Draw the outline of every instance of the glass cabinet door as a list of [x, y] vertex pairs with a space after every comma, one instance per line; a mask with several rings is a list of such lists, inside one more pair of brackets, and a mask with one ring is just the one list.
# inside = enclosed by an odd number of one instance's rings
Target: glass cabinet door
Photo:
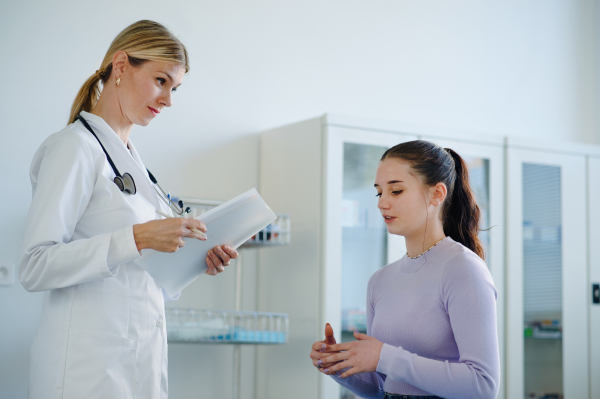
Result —
[[563, 394], [562, 324], [562, 232], [561, 191], [561, 168], [557, 166], [522, 163], [523, 215], [523, 302], [524, 346], [524, 392], [526, 398], [539, 398], [548, 396], [560, 398]]
[[[504, 140], [490, 138], [488, 143], [474, 143], [454, 140], [423, 136], [422, 139], [434, 142], [444, 148], [450, 148], [458, 153], [468, 166], [470, 184], [481, 212], [481, 217], [479, 237], [484, 247], [485, 255], [485, 261], [492, 275], [498, 294], [496, 305], [497, 315], [497, 328], [499, 344], [501, 367], [504, 368], [505, 360], [503, 356], [505, 346], [504, 335], [505, 322], [504, 299], [504, 252], [505, 217], [504, 186], [505, 181], [504, 166]], [[497, 398], [505, 399], [505, 386], [501, 377], [501, 384]]]
[[559, 398], [576, 399], [589, 397], [587, 283], [587, 250], [585, 157], [508, 148], [508, 200], [507, 215], [509, 231], [507, 237], [508, 257], [507, 338], [507, 396], [511, 398]]
[[[366, 309], [367, 283], [372, 274], [378, 269], [386, 265], [388, 250], [387, 229], [377, 205], [376, 191], [374, 187], [375, 174], [380, 158], [388, 147], [347, 142], [343, 143], [343, 188], [342, 211], [342, 253], [341, 276], [341, 298], [342, 342], [354, 341], [353, 331], [357, 330], [366, 334]], [[340, 399], [353, 399], [358, 397], [344, 387], [340, 387]]]
[[600, 157], [588, 157], [587, 163], [588, 191], [588, 219], [589, 237], [588, 242], [590, 243], [589, 252], [589, 281], [588, 286], [593, 290], [590, 294], [592, 301], [590, 312], [590, 375], [597, 377], [591, 379], [591, 398], [600, 398], [600, 378], [596, 378], [600, 375], [600, 305], [597, 298], [600, 281], [600, 242], [600, 208], [595, 204], [600, 196], [600, 161]]
[[388, 147], [347, 142], [343, 143], [343, 168], [342, 231], [341, 297], [342, 325], [343, 340], [353, 340], [352, 332], [356, 330], [366, 333], [366, 303], [367, 283], [371, 275], [378, 269], [387, 264], [387, 229], [377, 205], [376, 191], [374, 187], [375, 174], [380, 158]]

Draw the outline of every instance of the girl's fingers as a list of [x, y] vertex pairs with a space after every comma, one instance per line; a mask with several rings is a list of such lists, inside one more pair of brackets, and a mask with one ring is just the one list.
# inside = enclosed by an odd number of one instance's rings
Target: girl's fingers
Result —
[[345, 351], [349, 350], [354, 347], [357, 341], [352, 341], [354, 342], [349, 342], [345, 343], [330, 345], [326, 345], [326, 349], [325, 347], [326, 352], [336, 352]]
[[325, 372], [329, 375], [335, 374], [339, 371], [349, 367], [352, 367], [351, 362], [348, 360], [344, 360], [346, 361], [339, 362], [333, 366], [327, 367], [323, 371], [328, 370]]
[[313, 344], [312, 349], [316, 351], [319, 351], [325, 347], [327, 347], [326, 346], [323, 341], [318, 341]]
[[358, 373], [359, 372], [357, 368], [355, 367], [351, 367], [351, 368], [347, 370], [340, 375], [341, 378], [345, 378]]
[[323, 362], [334, 363], [341, 362], [339, 361], [347, 360], [350, 356], [349, 352], [338, 352], [340, 353], [330, 354], [330, 355], [323, 358]]

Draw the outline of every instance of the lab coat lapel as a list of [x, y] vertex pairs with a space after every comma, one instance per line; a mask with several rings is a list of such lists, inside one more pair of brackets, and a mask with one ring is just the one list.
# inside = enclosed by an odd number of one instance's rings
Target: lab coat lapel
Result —
[[161, 209], [160, 201], [153, 187], [146, 170], [135, 148], [129, 139], [129, 150], [125, 144], [103, 119], [93, 114], [82, 111], [81, 114], [91, 126], [98, 137], [101, 141], [121, 175], [128, 173], [133, 177], [136, 187], [137, 195], [141, 195], [157, 209]]

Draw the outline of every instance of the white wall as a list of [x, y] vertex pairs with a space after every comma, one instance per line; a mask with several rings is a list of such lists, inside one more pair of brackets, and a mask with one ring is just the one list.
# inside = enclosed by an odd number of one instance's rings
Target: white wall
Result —
[[[257, 185], [258, 135], [261, 130], [330, 112], [487, 133], [600, 144], [600, 83], [597, 70], [600, 63], [600, 0], [515, 1], [498, 2], [423, 0], [391, 0], [217, 1], [54, 1], [0, 1], [0, 188], [0, 262], [19, 262], [24, 219], [30, 202], [29, 162], [42, 140], [65, 125], [72, 100], [83, 81], [97, 69], [110, 42], [125, 25], [145, 17], [167, 24], [189, 48], [192, 70], [175, 96], [175, 107], [165, 112], [146, 129], [135, 129], [132, 138], [147, 164], [164, 186], [180, 195], [223, 200]], [[40, 313], [41, 295], [26, 293], [18, 283], [8, 288], [0, 287], [0, 397], [25, 398], [26, 394], [28, 351]], [[171, 347], [172, 392], [174, 397], [229, 397], [231, 349], [199, 346], [188, 349]], [[202, 279], [186, 292], [179, 305], [212, 308], [233, 308], [233, 273], [213, 279]], [[254, 307], [253, 280], [246, 279], [246, 308]], [[249, 271], [255, 266], [256, 254], [249, 253]], [[246, 393], [251, 398], [252, 381], [245, 381]], [[194, 378], [192, 385], [185, 385], [185, 377]]]

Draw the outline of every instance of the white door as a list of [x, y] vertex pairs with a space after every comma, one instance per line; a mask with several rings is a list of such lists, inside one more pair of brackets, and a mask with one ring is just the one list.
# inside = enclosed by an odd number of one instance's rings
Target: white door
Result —
[[[325, 244], [323, 302], [325, 307], [323, 324], [328, 321], [332, 326], [338, 342], [354, 340], [350, 331], [355, 329], [366, 331], [366, 291], [369, 278], [379, 268], [402, 257], [406, 251], [403, 238], [389, 235], [377, 206], [376, 191], [374, 187], [375, 173], [380, 158], [387, 149], [401, 142], [415, 140], [416, 136], [377, 132], [373, 131], [332, 126], [328, 126], [326, 148], [327, 153], [325, 188], [327, 199], [326, 203]], [[321, 398], [354, 398], [351, 393], [343, 389], [329, 377], [322, 376]]]
[[586, 157], [518, 148], [508, 146], [507, 151], [507, 228], [506, 243], [507, 249], [506, 300], [506, 398], [536, 398], [556, 394], [567, 399], [589, 399], [588, 340], [588, 291], [586, 200]]
[[[588, 221], [589, 241], [589, 289], [596, 285], [600, 285], [600, 206], [597, 205], [600, 198], [600, 158], [594, 158], [590, 157], [588, 160]], [[590, 318], [590, 358], [591, 398], [600, 398], [600, 303], [593, 303], [594, 296], [600, 295], [598, 286], [595, 292], [590, 292], [588, 297], [591, 303], [589, 316]]]
[[[449, 148], [457, 152], [464, 160], [468, 166], [471, 187], [475, 194], [482, 216], [480, 237], [485, 247], [485, 260], [493, 277], [498, 294], [497, 303], [497, 325], [501, 365], [503, 370], [505, 364], [504, 353], [504, 333], [505, 329], [504, 308], [505, 299], [504, 290], [504, 276], [505, 272], [504, 263], [505, 211], [504, 196], [505, 172], [504, 155], [504, 140], [500, 138], [496, 140], [490, 139], [489, 144], [475, 143], [441, 138], [422, 136], [423, 140], [431, 141], [445, 148]], [[504, 399], [504, 379], [502, 375], [498, 399]]]

